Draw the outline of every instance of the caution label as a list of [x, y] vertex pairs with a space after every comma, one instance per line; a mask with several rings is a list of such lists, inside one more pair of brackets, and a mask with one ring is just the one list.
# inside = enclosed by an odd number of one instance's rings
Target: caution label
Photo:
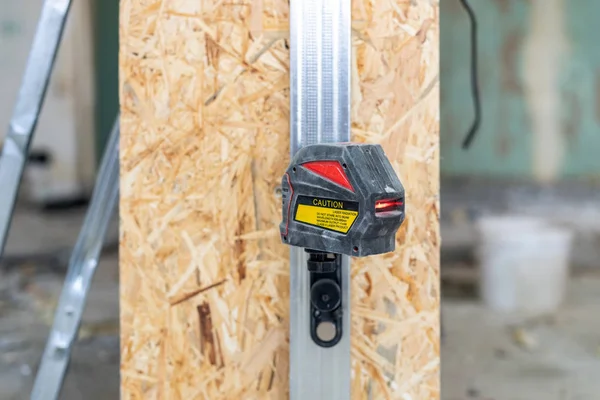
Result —
[[346, 201], [315, 197], [299, 196], [295, 216], [296, 221], [338, 232], [346, 234], [352, 226], [358, 215], [358, 203]]

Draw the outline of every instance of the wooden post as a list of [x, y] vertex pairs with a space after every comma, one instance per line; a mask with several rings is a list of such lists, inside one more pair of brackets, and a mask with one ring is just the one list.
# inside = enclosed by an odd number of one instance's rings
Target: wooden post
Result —
[[97, 133], [95, 129], [94, 108], [95, 89], [94, 76], [99, 72], [94, 68], [93, 55], [93, 9], [91, 0], [82, 0], [72, 3], [68, 18], [73, 26], [69, 36], [71, 48], [69, 52], [71, 66], [69, 71], [72, 75], [73, 83], [74, 101], [72, 105], [77, 144], [77, 158], [78, 177], [86, 194], [91, 193], [97, 173], [97, 162], [95, 144], [95, 137]]
[[[288, 2], [284, 0], [259, 0], [251, 2], [224, 2], [209, 0], [120, 1], [121, 203], [120, 291], [121, 309], [121, 378], [122, 399], [287, 399], [289, 307], [288, 248], [280, 243], [277, 227], [281, 216], [277, 187], [289, 160], [289, 89]], [[353, 10], [352, 140], [382, 143], [407, 190], [407, 219], [398, 235], [397, 251], [392, 254], [353, 261], [352, 294], [353, 399], [400, 399], [439, 399], [439, 199], [438, 2], [372, 1], [355, 0]]]

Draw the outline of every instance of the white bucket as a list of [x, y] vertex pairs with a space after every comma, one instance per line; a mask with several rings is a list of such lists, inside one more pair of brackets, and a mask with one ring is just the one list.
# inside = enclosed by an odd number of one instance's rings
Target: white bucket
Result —
[[479, 242], [477, 251], [481, 269], [480, 280], [480, 292], [485, 305], [496, 311], [524, 313], [528, 315], [551, 313], [559, 307], [564, 298], [569, 268], [569, 262], [573, 232], [565, 228], [553, 226], [542, 219], [518, 216], [485, 217], [478, 220]]

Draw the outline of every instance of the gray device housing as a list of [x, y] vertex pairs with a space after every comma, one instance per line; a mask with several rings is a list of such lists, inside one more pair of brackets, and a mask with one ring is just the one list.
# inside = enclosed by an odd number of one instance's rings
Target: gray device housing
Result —
[[[280, 225], [282, 243], [318, 251], [360, 257], [391, 252], [395, 250], [395, 236], [405, 217], [405, 193], [404, 188], [380, 145], [374, 144], [335, 143], [337, 144], [318, 144], [306, 146], [300, 149], [293, 158], [282, 180], [282, 221]], [[358, 205], [358, 214], [348, 231], [344, 233], [296, 220], [300, 198], [313, 198], [326, 199]], [[341, 166], [353, 190], [307, 168], [308, 162], [338, 161]], [[391, 211], [376, 212], [376, 202], [395, 199], [397, 206]]]

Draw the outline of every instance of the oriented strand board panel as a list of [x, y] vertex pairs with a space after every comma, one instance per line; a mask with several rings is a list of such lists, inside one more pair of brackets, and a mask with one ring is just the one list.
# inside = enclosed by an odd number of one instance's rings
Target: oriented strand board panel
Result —
[[[288, 248], [280, 243], [277, 227], [281, 217], [277, 188], [289, 159], [289, 89], [288, 4], [287, 0], [224, 1], [210, 0], [121, 0], [120, 29], [121, 163], [121, 282], [121, 381], [123, 399], [288, 399], [289, 371], [288, 341], [289, 307]], [[439, 399], [439, 195], [438, 6], [435, 1], [381, 0], [355, 0], [353, 6], [352, 131], [355, 142], [381, 142], [407, 189], [407, 218], [398, 236], [395, 253], [354, 261], [352, 268], [352, 315], [353, 399]]]

